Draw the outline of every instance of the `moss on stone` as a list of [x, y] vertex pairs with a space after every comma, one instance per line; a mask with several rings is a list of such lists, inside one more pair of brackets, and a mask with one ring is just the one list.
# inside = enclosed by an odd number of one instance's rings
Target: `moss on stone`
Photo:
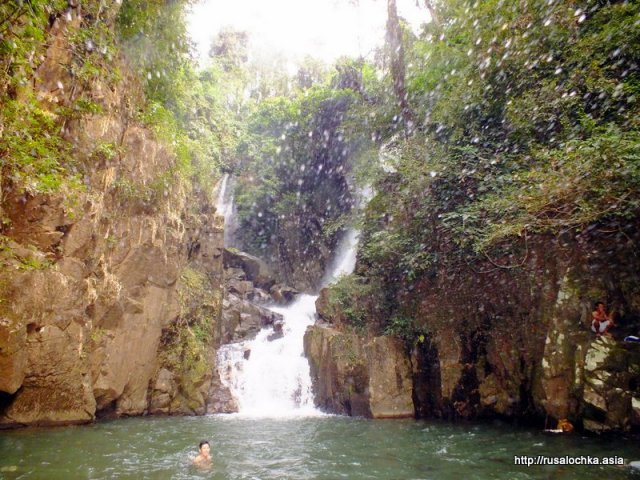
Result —
[[175, 397], [171, 409], [178, 411], [185, 407], [189, 410], [196, 411], [203, 407], [203, 395], [202, 388], [211, 374], [211, 360], [215, 338], [215, 325], [220, 313], [222, 292], [212, 286], [206, 274], [197, 268], [189, 266], [182, 271], [178, 291], [181, 313], [163, 332], [159, 355], [160, 367], [165, 368], [175, 374], [178, 391], [174, 393]]

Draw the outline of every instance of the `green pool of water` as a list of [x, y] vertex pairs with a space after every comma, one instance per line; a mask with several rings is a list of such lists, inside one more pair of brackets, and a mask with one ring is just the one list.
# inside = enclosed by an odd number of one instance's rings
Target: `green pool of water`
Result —
[[[523, 466], [514, 464], [514, 456], [559, 456], [623, 457], [625, 461], [640, 460], [640, 446], [636, 439], [585, 437], [580, 435], [552, 436], [503, 424], [484, 424], [407, 421], [375, 421], [342, 417], [328, 417], [280, 419], [254, 419], [222, 415], [204, 417], [135, 418], [101, 422], [93, 425], [46, 429], [30, 429], [0, 432], [0, 479], [93, 479], [120, 478], [176, 479], [199, 478], [222, 479], [327, 479], [417, 479], [615, 479], [640, 478], [640, 472], [627, 467], [583, 465], [567, 466]], [[210, 470], [199, 470], [190, 464], [189, 457], [197, 454], [197, 444], [203, 438], [211, 442], [214, 465]]]

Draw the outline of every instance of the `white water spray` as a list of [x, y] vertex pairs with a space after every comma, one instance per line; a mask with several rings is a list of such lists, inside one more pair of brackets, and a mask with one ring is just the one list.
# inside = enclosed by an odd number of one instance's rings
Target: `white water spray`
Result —
[[[272, 311], [283, 315], [283, 334], [281, 338], [268, 340], [273, 333], [272, 329], [263, 329], [254, 340], [235, 344], [225, 345], [218, 351], [218, 369], [222, 381], [230, 390], [237, 401], [240, 415], [263, 417], [282, 417], [323, 415], [314, 406], [308, 360], [304, 356], [303, 339], [306, 329], [315, 322], [316, 316], [315, 303], [317, 295], [301, 294], [291, 305], [284, 307], [271, 307]], [[351, 273], [355, 265], [357, 244], [357, 231], [348, 231], [340, 243], [333, 263], [323, 281], [323, 286], [333, 282], [341, 275]], [[245, 359], [247, 353], [249, 358]]]
[[230, 176], [227, 172], [219, 182], [216, 204], [216, 210], [218, 214], [224, 217], [224, 246], [232, 246], [234, 235], [237, 228], [235, 221], [235, 208]]

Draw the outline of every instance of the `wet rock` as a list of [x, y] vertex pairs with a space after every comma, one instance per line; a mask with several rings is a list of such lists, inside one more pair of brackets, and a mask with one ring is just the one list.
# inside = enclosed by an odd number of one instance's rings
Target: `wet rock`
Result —
[[438, 355], [440, 377], [441, 393], [444, 402], [448, 402], [452, 401], [455, 389], [461, 379], [463, 370], [462, 353], [459, 341], [456, 341], [456, 332], [444, 329], [439, 331], [435, 337], [435, 343], [437, 347]]
[[228, 382], [228, 372], [223, 372], [216, 368], [217, 374], [213, 375], [209, 392], [207, 398], [206, 409], [207, 413], [234, 413], [238, 411], [238, 407], [237, 403], [228, 387], [224, 385], [221, 376], [223, 376]]
[[226, 300], [223, 308], [221, 324], [221, 343], [224, 344], [253, 339], [263, 327], [270, 326], [277, 322], [282, 321], [282, 316], [265, 308], [244, 300], [237, 296], [230, 294]]
[[300, 292], [293, 288], [281, 284], [277, 284], [271, 287], [270, 292], [271, 297], [278, 303], [285, 304], [293, 301]]
[[257, 286], [262, 288], [269, 289], [275, 282], [272, 271], [265, 262], [258, 258], [241, 251], [233, 250], [225, 248], [223, 254], [224, 268], [237, 268], [243, 270], [247, 278]]
[[0, 317], [0, 391], [11, 394], [15, 393], [22, 384], [26, 374], [28, 357], [26, 348], [27, 332], [27, 327], [20, 322], [6, 317]]
[[[597, 423], [595, 431], [600, 431], [604, 428], [609, 429], [625, 430], [629, 428], [633, 420], [633, 406], [631, 394], [628, 390], [630, 376], [626, 370], [628, 362], [627, 353], [612, 337], [603, 336], [598, 338], [590, 344], [585, 357], [584, 370], [584, 389], [582, 399], [586, 408], [585, 413], [586, 419]], [[591, 430], [594, 425], [593, 423], [585, 423], [585, 429]]]
[[168, 370], [163, 368], [159, 372], [151, 395], [151, 399], [149, 407], [149, 412], [152, 414], [166, 414], [170, 413], [171, 402], [176, 394], [176, 383], [173, 374]]
[[264, 290], [259, 288], [254, 288], [248, 292], [246, 296], [247, 300], [253, 303], [261, 304], [265, 304], [272, 303], [272, 299], [270, 295]]
[[482, 407], [492, 412], [498, 413], [504, 415], [512, 414], [511, 408], [517, 403], [518, 399], [510, 396], [496, 375], [492, 374], [485, 378], [479, 386], [480, 403]]
[[249, 281], [241, 281], [232, 279], [226, 281], [227, 292], [231, 293], [236, 294], [241, 297], [245, 297], [248, 293], [254, 289], [253, 282]]
[[363, 347], [357, 335], [342, 333], [334, 329], [312, 326], [306, 330], [304, 337], [304, 351], [309, 361], [316, 406], [329, 413], [369, 417], [373, 416], [369, 405], [369, 373]]
[[246, 280], [246, 275], [244, 271], [240, 268], [226, 267], [228, 268], [224, 268], [224, 272], [225, 280], [237, 280], [239, 281]]
[[62, 425], [72, 423], [85, 423], [94, 420], [96, 406], [85, 364], [80, 359], [82, 352], [75, 347], [83, 329], [74, 322], [65, 331], [54, 325], [46, 325], [31, 334], [27, 342], [29, 354], [29, 368], [21, 388], [16, 394], [13, 401], [0, 417], [0, 424], [11, 425]]
[[273, 324], [273, 333], [268, 336], [267, 339], [269, 341], [273, 341], [282, 338], [284, 335], [283, 329], [283, 325], [281, 322], [277, 322]]
[[222, 384], [218, 376], [214, 375], [210, 390], [207, 398], [206, 411], [211, 414], [216, 413], [233, 413], [238, 412], [238, 406], [229, 389]]
[[388, 336], [374, 338], [364, 346], [369, 373], [369, 400], [371, 413], [373, 418], [405, 418], [414, 416], [414, 407], [412, 399], [412, 393], [413, 385], [410, 365], [402, 343], [399, 339]]
[[401, 418], [414, 416], [414, 408], [412, 398], [413, 383], [410, 365], [402, 344], [398, 339], [386, 336], [373, 338], [370, 342], [365, 342], [356, 335], [343, 333], [331, 328], [313, 326], [308, 328], [304, 338], [305, 354], [309, 360], [316, 404], [322, 409], [331, 413], [335, 413], [376, 418]]
[[322, 288], [315, 303], [318, 316], [322, 321], [337, 327], [344, 323], [345, 318], [343, 312], [333, 306], [329, 300], [330, 293], [328, 288]]

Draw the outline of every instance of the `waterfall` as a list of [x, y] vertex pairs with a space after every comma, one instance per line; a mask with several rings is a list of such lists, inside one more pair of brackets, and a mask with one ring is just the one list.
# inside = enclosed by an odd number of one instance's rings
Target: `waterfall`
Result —
[[359, 232], [354, 229], [349, 229], [339, 242], [334, 259], [326, 273], [322, 281], [322, 285], [326, 286], [336, 281], [340, 276], [352, 273], [355, 267]]
[[[230, 390], [238, 403], [239, 414], [248, 416], [269, 417], [307, 416], [323, 414], [314, 408], [309, 366], [303, 351], [303, 336], [308, 326], [313, 325], [316, 318], [315, 302], [318, 295], [300, 294], [292, 304], [284, 307], [270, 307], [272, 311], [283, 315], [282, 337], [274, 339], [272, 329], [263, 329], [254, 340], [222, 346], [218, 353], [218, 369], [222, 381]], [[358, 233], [354, 230], [349, 230], [339, 243], [336, 255], [323, 281], [324, 286], [336, 280], [341, 275], [351, 273], [355, 265]]]
[[228, 247], [233, 245], [234, 235], [237, 228], [233, 192], [233, 183], [229, 173], [225, 173], [218, 186], [218, 191], [216, 203], [216, 210], [220, 216], [224, 216], [224, 245]]

